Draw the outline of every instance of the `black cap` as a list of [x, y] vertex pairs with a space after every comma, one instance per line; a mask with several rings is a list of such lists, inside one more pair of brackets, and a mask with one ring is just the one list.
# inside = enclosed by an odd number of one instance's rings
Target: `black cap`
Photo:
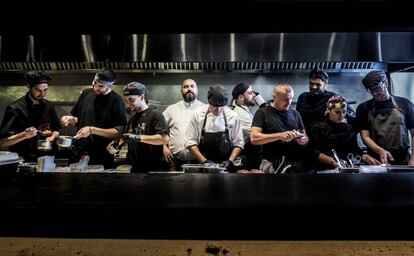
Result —
[[220, 85], [215, 85], [211, 86], [208, 92], [208, 103], [214, 106], [216, 106], [221, 107], [226, 105], [228, 100], [228, 93], [226, 88]]
[[329, 75], [323, 70], [318, 68], [314, 68], [309, 74], [309, 79], [315, 79], [319, 78], [320, 79], [326, 83], [328, 81], [329, 77]]
[[233, 99], [237, 99], [239, 95], [242, 95], [250, 86], [244, 83], [240, 83], [234, 87], [232, 93], [232, 95]]
[[140, 83], [136, 82], [132, 82], [124, 86], [123, 93], [124, 96], [133, 95], [140, 95], [145, 94], [145, 95], [149, 92], [146, 90], [146, 86]]
[[104, 68], [100, 70], [96, 73], [95, 79], [100, 82], [104, 84], [107, 83], [113, 84], [116, 80], [116, 74], [112, 69], [108, 68]]
[[52, 79], [51, 78], [50, 74], [44, 71], [29, 71], [25, 73], [23, 77], [26, 83], [31, 87], [33, 87], [41, 83], [50, 83], [48, 82]]
[[384, 71], [380, 71], [374, 70], [375, 71], [370, 71], [362, 80], [362, 82], [365, 88], [369, 88], [374, 87], [378, 85], [382, 82], [386, 81], [387, 79], [386, 73]]

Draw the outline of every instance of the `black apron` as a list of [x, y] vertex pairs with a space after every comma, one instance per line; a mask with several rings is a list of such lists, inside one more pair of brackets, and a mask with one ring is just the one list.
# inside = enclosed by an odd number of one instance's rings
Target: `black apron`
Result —
[[370, 137], [374, 140], [376, 144], [390, 152], [394, 157], [395, 161], [392, 164], [407, 164], [409, 155], [409, 133], [405, 123], [405, 117], [396, 103], [392, 95], [391, 99], [393, 106], [392, 108], [386, 108], [378, 110], [375, 109], [375, 104], [373, 101], [373, 110], [368, 113], [368, 120], [370, 124]]
[[220, 163], [224, 161], [229, 159], [232, 151], [232, 144], [230, 138], [225, 112], [223, 110], [223, 114], [225, 123], [225, 131], [221, 132], [206, 132], [205, 128], [207, 117], [210, 112], [209, 108], [205, 116], [202, 129], [201, 134], [200, 142], [198, 146], [200, 151], [204, 157], [216, 163]]

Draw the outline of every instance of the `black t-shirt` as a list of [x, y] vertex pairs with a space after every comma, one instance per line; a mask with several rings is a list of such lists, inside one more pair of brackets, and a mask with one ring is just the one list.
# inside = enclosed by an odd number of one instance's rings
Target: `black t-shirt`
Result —
[[[358, 128], [361, 130], [370, 130], [370, 127], [368, 119], [368, 113], [374, 109], [379, 110], [387, 108], [392, 108], [393, 104], [391, 98], [385, 101], [375, 101], [371, 99], [360, 104], [357, 108], [357, 118]], [[401, 97], [397, 96], [393, 96], [396, 103], [398, 107], [405, 117], [405, 124], [408, 130], [414, 128], [414, 105], [408, 99]]]
[[[279, 111], [271, 106], [267, 106], [257, 110], [253, 118], [252, 126], [262, 128], [262, 133], [268, 134], [282, 132], [292, 130], [294, 129], [299, 130], [305, 129], [304, 128], [300, 114], [295, 110], [291, 109], [284, 111]], [[287, 142], [277, 141], [269, 143], [263, 144], [263, 158], [268, 159], [277, 159], [283, 156], [287, 157], [290, 160], [301, 160], [301, 156], [297, 153], [302, 151], [303, 147], [298, 144], [295, 140], [291, 140], [293, 141]]]
[[[92, 89], [87, 89], [83, 91], [71, 112], [72, 115], [78, 118], [77, 128], [79, 129], [85, 126], [93, 126], [104, 129], [113, 128], [117, 126], [125, 126], [127, 122], [126, 117], [126, 111], [125, 104], [122, 97], [113, 91], [112, 91], [106, 95], [95, 95]], [[113, 163], [113, 156], [108, 153], [106, 149], [107, 145], [113, 140], [107, 138], [95, 135], [90, 136], [76, 141], [75, 145], [76, 157], [79, 157], [84, 154], [88, 153], [90, 157], [90, 164], [104, 164], [105, 168], [111, 168]]]
[[[132, 165], [132, 172], [163, 171], [165, 168], [163, 160], [163, 145], [152, 145], [141, 142], [128, 142], [128, 152], [126, 158], [127, 163]], [[126, 129], [126, 133], [130, 133], [140, 135], [168, 134], [168, 126], [162, 113], [158, 111], [153, 107], [150, 106], [147, 110], [135, 114], [129, 121]]]
[[[326, 90], [323, 94], [313, 95], [309, 92], [305, 92], [299, 95], [296, 107], [296, 110], [300, 113], [306, 130], [310, 130], [315, 122], [323, 120], [329, 98], [338, 94]], [[348, 103], [347, 108], [347, 119], [348, 123], [354, 123], [355, 111]]]
[[[6, 107], [6, 111], [0, 129], [0, 137], [3, 138], [19, 133], [32, 126], [39, 130], [43, 130], [47, 129], [53, 131], [59, 131], [61, 128], [60, 122], [54, 107], [49, 100], [44, 100], [40, 101], [39, 104], [33, 104], [27, 93], [26, 95], [18, 99]], [[30, 139], [24, 140], [9, 147], [10, 151], [16, 152], [26, 160], [24, 161], [36, 161], [40, 154], [37, 150], [36, 143], [38, 139], [45, 139], [45, 137], [38, 135]]]
[[357, 134], [349, 124], [343, 123], [335, 123], [329, 120], [326, 116], [325, 119], [321, 121], [315, 123], [312, 128], [308, 133], [309, 139], [309, 147], [313, 155], [312, 159], [314, 164], [314, 168], [318, 170], [331, 169], [334, 167], [318, 162], [318, 158], [319, 154], [323, 153], [329, 156], [333, 156], [332, 149], [335, 149], [338, 155], [341, 159], [346, 160], [349, 153], [362, 156], [362, 151], [359, 147], [357, 141]]

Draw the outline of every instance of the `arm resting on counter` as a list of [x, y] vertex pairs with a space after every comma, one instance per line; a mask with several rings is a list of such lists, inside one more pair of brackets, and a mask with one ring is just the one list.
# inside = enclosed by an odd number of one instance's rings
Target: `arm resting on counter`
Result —
[[378, 145], [370, 138], [370, 134], [368, 130], [361, 130], [361, 137], [365, 145], [371, 150], [376, 153], [380, 156], [381, 163], [386, 164], [388, 163], [388, 159], [392, 161], [394, 160], [393, 157], [390, 152], [384, 149]]
[[232, 152], [229, 158], [230, 161], [234, 162], [234, 161], [240, 154], [242, 150], [240, 147], [233, 147]]
[[338, 163], [336, 162], [334, 158], [323, 153], [320, 153], [318, 157], [318, 161], [325, 164], [329, 165], [333, 165], [331, 166], [336, 167]]
[[199, 163], [203, 163], [207, 160], [200, 151], [197, 145], [192, 145], [188, 147], [188, 149], [193, 156], [196, 157], [199, 162]]

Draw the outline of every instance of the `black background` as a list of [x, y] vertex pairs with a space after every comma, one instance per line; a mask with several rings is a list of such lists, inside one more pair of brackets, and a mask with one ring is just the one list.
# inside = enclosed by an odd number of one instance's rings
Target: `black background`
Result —
[[132, 0], [106, 1], [49, 1], [45, 4], [38, 1], [32, 1], [27, 3], [16, 1], [7, 4], [7, 8], [3, 7], [0, 14], [0, 33], [5, 34], [9, 33], [20, 34], [38, 34], [59, 35], [73, 33], [97, 34], [114, 33], [243, 33], [286, 32], [358, 32], [371, 31], [375, 32], [398, 31], [414, 31], [414, 21], [409, 1], [383, 0], [360, 1], [334, 0], [317, 1], [311, 0], [238, 0], [215, 0], [211, 1], [203, 0], [186, 1], [182, 0], [167, 0], [139, 1]]
[[[250, 0], [232, 1], [133, 1], [56, 1], [51, 3], [33, 1], [29, 3], [15, 1], [2, 7], [0, 13], [0, 35], [12, 34], [17, 35], [39, 34], [50, 36], [69, 34], [144, 33], [254, 33], [277, 32], [380, 32], [414, 31], [414, 20], [412, 10], [407, 1], [257, 1]], [[62, 217], [66, 218], [66, 236], [76, 236], [88, 229], [90, 235], [101, 237], [106, 234], [112, 237], [133, 236], [135, 228], [143, 228], [144, 238], [221, 239], [383, 239], [412, 239], [413, 235], [407, 232], [412, 226], [412, 207], [353, 209], [329, 208], [313, 207], [296, 211], [289, 209], [278, 213], [279, 219], [267, 219], [251, 210], [228, 210], [222, 220], [217, 222], [209, 221], [207, 214], [202, 210], [170, 211], [171, 218], [163, 219], [166, 213], [153, 211], [141, 214], [142, 226], [130, 226], [131, 230], [125, 230], [129, 222], [115, 217], [121, 224], [108, 219], [108, 216], [121, 217], [120, 212], [110, 210], [86, 216], [80, 223], [69, 217], [82, 213], [75, 211], [55, 212], [51, 210], [28, 212], [17, 216], [15, 212], [6, 212], [2, 227], [3, 235], [31, 235], [36, 234], [50, 236], [56, 224], [62, 224]], [[205, 234], [200, 230], [194, 234], [188, 227], [200, 218], [205, 220]], [[275, 230], [271, 236], [260, 235], [261, 227], [270, 224]], [[249, 236], [236, 236], [245, 227], [256, 233]], [[49, 232], [44, 233], [38, 229], [39, 225], [30, 224], [37, 219]], [[162, 225], [170, 225], [172, 233], [163, 234]], [[234, 230], [227, 236], [220, 236], [220, 230]], [[61, 236], [62, 226], [57, 226], [57, 236]], [[22, 223], [23, 230], [17, 229], [15, 223]], [[278, 233], [277, 227], [288, 233]], [[183, 228], [181, 237], [176, 231]], [[269, 216], [277, 213], [269, 210]], [[225, 218], [232, 218], [231, 223]], [[216, 213], [210, 209], [209, 214]], [[170, 221], [175, 217], [177, 222]], [[249, 223], [247, 227], [242, 223]], [[251, 220], [256, 219], [257, 223]]]

